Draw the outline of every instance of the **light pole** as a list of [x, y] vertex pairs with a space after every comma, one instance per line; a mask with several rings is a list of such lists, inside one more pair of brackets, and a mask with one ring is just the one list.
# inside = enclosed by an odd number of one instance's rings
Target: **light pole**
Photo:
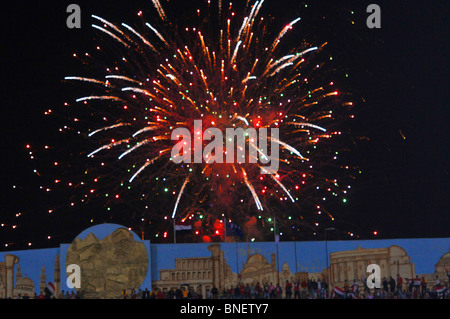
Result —
[[324, 231], [325, 249], [326, 258], [327, 276], [327, 294], [329, 294], [329, 291], [331, 282], [329, 266], [328, 259], [328, 253], [327, 236], [327, 231], [331, 231], [335, 230], [334, 226], [333, 228], [325, 228]]

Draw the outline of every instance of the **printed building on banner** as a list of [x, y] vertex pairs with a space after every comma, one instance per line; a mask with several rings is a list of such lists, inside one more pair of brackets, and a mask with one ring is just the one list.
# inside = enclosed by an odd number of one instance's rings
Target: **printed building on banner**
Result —
[[236, 284], [237, 280], [237, 274], [233, 273], [224, 256], [224, 252], [220, 248], [220, 244], [212, 244], [207, 246], [211, 256], [200, 257], [174, 258], [175, 269], [160, 269], [160, 279], [152, 282], [153, 287], [167, 292], [172, 289], [176, 289], [187, 284], [186, 288], [193, 287], [200, 292], [204, 296], [206, 296], [206, 291], [215, 287], [221, 290], [225, 288]]
[[[55, 249], [48, 249], [46, 250], [35, 250], [7, 253], [3, 255], [4, 261], [0, 261], [0, 299], [7, 298], [17, 298], [18, 296], [28, 298], [33, 298], [41, 293], [44, 294], [47, 288], [51, 295], [60, 290], [60, 285], [59, 281], [60, 273], [59, 263], [60, 265], [59, 255]], [[20, 257], [16, 255], [24, 256], [25, 259], [43, 260], [36, 257], [44, 251], [49, 258], [48, 260], [44, 259], [46, 264], [51, 263], [54, 257], [53, 282], [47, 282], [47, 272], [45, 266], [38, 264], [34, 265], [33, 269], [29, 268], [29, 262], [26, 262], [27, 267], [22, 267], [20, 263]], [[36, 274], [33, 276], [29, 276], [28, 272]], [[30, 257], [35, 255], [35, 257]]]
[[388, 278], [392, 276], [395, 279], [398, 273], [402, 278], [408, 278], [410, 279], [415, 277], [415, 271], [414, 264], [410, 262], [410, 258], [407, 254], [406, 250], [398, 246], [394, 245], [386, 248], [376, 248], [366, 249], [359, 246], [353, 250], [335, 252], [330, 254], [330, 283], [334, 286], [344, 287], [344, 285], [351, 286], [355, 280], [359, 280], [363, 277], [367, 277], [366, 269], [369, 264], [376, 264], [380, 266], [381, 272], [381, 278]]

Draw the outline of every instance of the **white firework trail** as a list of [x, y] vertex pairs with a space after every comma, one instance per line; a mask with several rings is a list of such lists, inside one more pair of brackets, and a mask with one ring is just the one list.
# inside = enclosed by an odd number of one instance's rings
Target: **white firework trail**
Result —
[[182, 195], [186, 186], [189, 181], [189, 175], [185, 180], [182, 186], [178, 195], [177, 200], [175, 204], [174, 209], [172, 214], [172, 218], [174, 218], [176, 214], [177, 208]]
[[276, 177], [277, 176], [271, 175], [270, 175], [273, 180], [282, 188], [284, 192], [288, 195], [292, 202], [295, 202], [294, 198], [292, 197], [290, 193], [286, 188]]
[[129, 141], [129, 139], [124, 139], [119, 141], [111, 143], [110, 143], [99, 148], [95, 150], [89, 154], [88, 153], [87, 157], [91, 157], [95, 154], [105, 149], [108, 149], [115, 146], [119, 145], [123, 143], [128, 143]]
[[94, 131], [88, 134], [89, 138], [90, 137], [99, 132], [108, 130], [123, 126], [132, 125], [128, 123], [120, 123], [106, 127], [101, 128]]
[[253, 197], [257, 207], [257, 209], [262, 211], [263, 209], [262, 205], [260, 201], [252, 184], [248, 180], [246, 171], [242, 168], [241, 169], [243, 174], [243, 178]]

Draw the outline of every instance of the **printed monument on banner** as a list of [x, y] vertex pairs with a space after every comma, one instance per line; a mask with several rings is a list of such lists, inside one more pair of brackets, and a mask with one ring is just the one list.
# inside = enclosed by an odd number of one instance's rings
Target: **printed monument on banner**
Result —
[[146, 248], [142, 242], [135, 241], [132, 234], [125, 228], [119, 228], [106, 237], [100, 240], [92, 233], [83, 239], [76, 238], [70, 246], [66, 256], [66, 265], [73, 264], [79, 265], [81, 270], [81, 285], [79, 290], [84, 298], [117, 298], [121, 296], [123, 291], [132, 288], [137, 289], [142, 283], [147, 274], [149, 265], [148, 256]]

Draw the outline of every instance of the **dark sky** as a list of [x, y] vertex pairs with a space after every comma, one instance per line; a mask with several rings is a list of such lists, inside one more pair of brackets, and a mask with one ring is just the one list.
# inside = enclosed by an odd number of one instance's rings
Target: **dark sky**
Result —
[[[284, 24], [298, 16], [302, 17], [301, 27], [308, 35], [329, 43], [328, 50], [333, 53], [338, 65], [350, 75], [345, 88], [353, 93], [356, 104], [356, 118], [350, 126], [356, 136], [366, 136], [368, 140], [358, 141], [352, 155], [362, 172], [353, 186], [347, 207], [352, 223], [359, 226], [362, 238], [371, 238], [371, 231], [378, 230], [379, 238], [446, 237], [450, 235], [449, 204], [449, 153], [448, 106], [449, 38], [448, 13], [450, 9], [449, 1], [407, 1], [403, 0], [377, 1], [308, 1], [266, 0], [265, 7]], [[39, 241], [47, 233], [53, 233], [60, 222], [71, 223], [63, 218], [52, 220], [43, 212], [33, 212], [33, 217], [16, 218], [15, 214], [20, 211], [28, 214], [39, 207], [45, 207], [45, 198], [36, 190], [38, 183], [35, 179], [25, 145], [29, 143], [44, 143], [54, 135], [46, 129], [42, 114], [45, 110], [61, 104], [67, 93], [61, 82], [71, 69], [70, 54], [92, 46], [93, 33], [89, 17], [93, 13], [130, 22], [138, 9], [152, 10], [150, 1], [131, 1], [121, 5], [106, 1], [77, 1], [82, 9], [82, 29], [70, 31], [66, 26], [66, 7], [72, 2], [64, 1], [24, 3], [17, 1], [2, 8], [1, 27], [2, 32], [1, 69], [2, 84], [1, 117], [2, 155], [0, 223], [26, 225], [22, 231], [14, 232], [0, 228], [0, 246], [10, 241], [37, 241], [41, 246], [58, 244]], [[382, 29], [368, 29], [365, 23], [367, 15], [365, 9], [369, 3], [379, 3], [382, 13]], [[69, 241], [84, 229], [68, 230], [68, 238], [62, 236], [60, 240]], [[23, 191], [13, 190], [12, 185], [19, 185]]]

